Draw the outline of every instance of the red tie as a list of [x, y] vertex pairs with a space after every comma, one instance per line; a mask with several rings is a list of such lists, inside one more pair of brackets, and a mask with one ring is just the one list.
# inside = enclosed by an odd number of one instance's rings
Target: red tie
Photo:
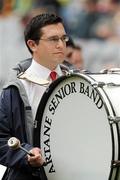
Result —
[[57, 79], [57, 73], [55, 71], [51, 71], [50, 76], [50, 77], [52, 80], [53, 81]]

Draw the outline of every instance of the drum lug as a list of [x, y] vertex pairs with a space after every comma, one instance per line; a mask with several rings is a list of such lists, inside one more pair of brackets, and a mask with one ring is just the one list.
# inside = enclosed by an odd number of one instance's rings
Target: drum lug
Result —
[[107, 86], [111, 87], [112, 85], [113, 87], [116, 86], [116, 87], [120, 86], [120, 84], [116, 84], [111, 82], [112, 83], [107, 83]]
[[106, 85], [104, 82], [96, 82], [91, 85], [95, 88], [101, 87], [101, 88]]
[[38, 122], [37, 120], [34, 120], [34, 128], [37, 128]]
[[73, 70], [68, 70], [70, 71], [66, 72], [66, 76], [72, 76], [70, 75], [74, 74]]
[[113, 168], [120, 167], [120, 160], [112, 160], [111, 163], [111, 167]]
[[120, 117], [116, 116], [112, 117], [113, 116], [108, 116], [109, 122], [111, 124], [115, 123], [119, 123], [120, 121]]

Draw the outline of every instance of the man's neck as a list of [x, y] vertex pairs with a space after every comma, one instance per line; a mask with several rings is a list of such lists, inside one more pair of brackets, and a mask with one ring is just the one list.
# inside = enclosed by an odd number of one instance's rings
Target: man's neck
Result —
[[51, 71], [55, 69], [56, 69], [56, 68], [58, 64], [54, 64], [50, 63], [48, 64], [42, 61], [41, 62], [35, 59], [34, 59], [37, 63], [47, 68], [48, 69], [52, 70]]

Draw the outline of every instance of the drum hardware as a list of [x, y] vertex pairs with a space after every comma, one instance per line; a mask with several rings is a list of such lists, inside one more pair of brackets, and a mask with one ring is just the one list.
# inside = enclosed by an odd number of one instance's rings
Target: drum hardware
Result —
[[67, 76], [71, 76], [69, 75], [74, 74], [74, 70], [72, 69], [71, 69], [66, 73]]
[[116, 88], [118, 86], [119, 88], [120, 84], [116, 84], [111, 82], [109, 83], [100, 82], [96, 82], [91, 85], [95, 88], [101, 87], [101, 88], [106, 85], [106, 86], [110, 87], [114, 86], [113, 87], [115, 86]]
[[108, 73], [108, 69], [103, 69], [99, 71], [101, 72], [99, 73], [103, 74], [107, 74]]
[[111, 74], [115, 72], [117, 72], [111, 69], [103, 69], [99, 71], [101, 72], [99, 73], [104, 74]]
[[106, 85], [104, 82], [97, 82], [90, 84], [95, 88], [101, 87], [101, 88]]
[[116, 116], [112, 117], [113, 116], [108, 116], [108, 118], [110, 122], [110, 124], [117, 123], [119, 123], [120, 121], [120, 117]]
[[34, 120], [34, 128], [37, 128], [38, 123], [37, 120]]
[[110, 68], [112, 69], [108, 69], [108, 73], [112, 73], [113, 75], [113, 73], [120, 74], [120, 68]]
[[99, 72], [101, 73], [104, 74], [120, 74], [120, 68], [112, 68], [110, 69], [103, 69]]
[[111, 167], [116, 168], [116, 167], [120, 167], [120, 160], [112, 160], [111, 163]]
[[91, 72], [87, 70], [83, 69], [84, 70], [80, 70], [80, 73], [87, 74], [91, 74]]
[[117, 87], [118, 86], [119, 88], [120, 84], [116, 84], [111, 82], [106, 84], [108, 85], [106, 86], [111, 86], [109, 87], [113, 86]]
[[74, 74], [79, 74], [80, 72], [84, 74], [85, 74], [85, 71], [82, 71], [82, 72], [78, 69], [69, 69], [69, 71], [65, 73], [67, 74], [65, 75], [69, 75], [67, 76]]

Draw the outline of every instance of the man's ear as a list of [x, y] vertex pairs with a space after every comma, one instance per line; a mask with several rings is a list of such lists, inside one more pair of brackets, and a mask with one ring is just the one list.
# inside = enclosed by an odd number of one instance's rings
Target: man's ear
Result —
[[31, 50], [33, 52], [34, 52], [36, 48], [36, 44], [34, 40], [29, 40], [28, 39], [27, 44]]

